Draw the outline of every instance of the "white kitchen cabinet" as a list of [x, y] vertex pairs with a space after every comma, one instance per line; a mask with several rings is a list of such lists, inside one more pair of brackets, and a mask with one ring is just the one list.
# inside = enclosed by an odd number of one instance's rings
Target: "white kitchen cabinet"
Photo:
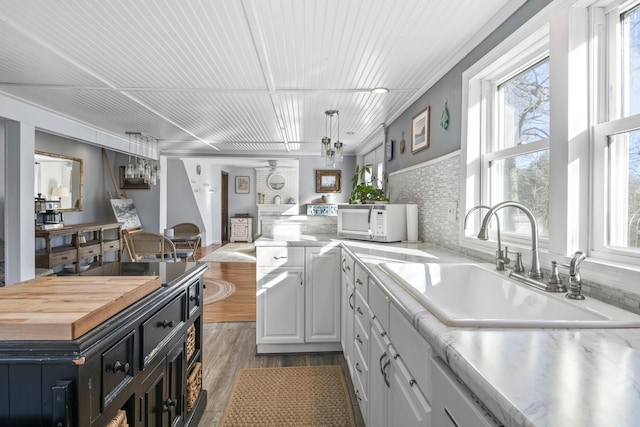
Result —
[[341, 277], [340, 272], [341, 252], [340, 247], [305, 247], [305, 341], [310, 343], [317, 342], [340, 342], [341, 329], [340, 324], [340, 293], [341, 289], [340, 284]]
[[380, 325], [376, 318], [371, 321], [370, 336], [370, 355], [369, 378], [369, 413], [367, 414], [365, 422], [368, 427], [388, 427], [388, 386], [388, 363], [390, 364], [388, 348], [390, 343], [383, 328]]
[[344, 251], [342, 251], [341, 274], [341, 344], [343, 353], [346, 360], [350, 375], [353, 377], [353, 365], [352, 361], [353, 349], [354, 327], [354, 301], [355, 296], [353, 283], [354, 271], [354, 260]]
[[412, 375], [404, 364], [401, 356], [392, 345], [388, 348], [390, 353], [387, 375], [390, 383], [388, 390], [388, 406], [389, 426], [419, 427], [431, 427], [431, 408]]
[[287, 269], [279, 269], [269, 270], [257, 268], [258, 281], [256, 313], [257, 326], [256, 330], [257, 344], [283, 344], [304, 343], [304, 337], [304, 269], [300, 267], [291, 267]]
[[336, 246], [317, 247], [257, 246], [256, 280], [257, 284], [256, 315], [256, 339], [258, 353], [325, 351], [340, 350], [340, 248]]
[[[351, 375], [359, 405], [366, 426], [414, 426], [418, 427], [431, 426], [431, 407], [427, 398], [421, 387], [430, 392], [428, 363], [432, 352], [431, 348], [403, 316], [373, 280], [369, 278], [364, 269], [356, 264], [354, 277], [359, 282], [352, 287], [347, 283], [345, 295], [347, 299], [346, 320], [347, 328], [352, 328], [354, 336], [352, 348], [348, 346], [349, 341], [345, 341], [345, 357], [352, 360], [353, 366]], [[405, 358], [416, 369], [422, 369], [423, 365], [420, 361], [420, 354], [426, 366], [418, 375], [420, 385], [405, 362]], [[395, 335], [386, 332], [395, 330]], [[398, 347], [394, 346], [397, 338]]]
[[433, 388], [434, 392], [432, 421], [434, 426], [455, 427], [497, 427], [502, 425], [479, 401], [462, 382], [458, 379], [447, 365], [438, 357], [431, 358]]

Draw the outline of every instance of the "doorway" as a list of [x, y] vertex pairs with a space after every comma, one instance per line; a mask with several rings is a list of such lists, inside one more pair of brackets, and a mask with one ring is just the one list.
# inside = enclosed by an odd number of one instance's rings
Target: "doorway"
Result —
[[229, 239], [228, 230], [229, 232], [228, 197], [228, 184], [229, 176], [227, 172], [221, 170], [221, 241], [226, 243]]

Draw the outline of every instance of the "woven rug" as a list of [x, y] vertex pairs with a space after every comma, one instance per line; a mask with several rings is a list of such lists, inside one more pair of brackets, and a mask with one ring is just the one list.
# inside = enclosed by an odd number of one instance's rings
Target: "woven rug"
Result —
[[255, 245], [252, 243], [228, 243], [215, 251], [198, 260], [204, 262], [208, 261], [213, 262], [256, 262], [256, 258]]
[[341, 366], [303, 366], [276, 368], [243, 369], [239, 372], [230, 397], [220, 426], [228, 427], [235, 426], [355, 426], [355, 423], [347, 387]]
[[204, 291], [204, 305], [216, 302], [224, 299], [232, 295], [236, 290], [235, 284], [224, 280], [207, 277], [205, 272], [204, 281], [205, 288]]

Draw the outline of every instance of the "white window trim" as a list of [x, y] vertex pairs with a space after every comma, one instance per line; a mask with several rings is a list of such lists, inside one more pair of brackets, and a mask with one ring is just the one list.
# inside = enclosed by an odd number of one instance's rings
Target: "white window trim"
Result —
[[[482, 145], [478, 143], [478, 138], [489, 139], [489, 130], [483, 127], [482, 104], [470, 104], [470, 99], [479, 97], [481, 91], [487, 89], [479, 87], [478, 81], [508, 63], [512, 66], [519, 65], [520, 71], [528, 64], [533, 65], [549, 54], [551, 65], [551, 135], [549, 144], [551, 153], [550, 181], [567, 185], [555, 185], [550, 188], [550, 206], [549, 242], [540, 241], [540, 256], [545, 268], [553, 261], [566, 262], [571, 258], [567, 256], [580, 248], [586, 250], [588, 232], [579, 229], [578, 224], [588, 218], [588, 201], [584, 196], [589, 192], [584, 188], [588, 175], [587, 164], [576, 161], [588, 153], [588, 138], [584, 135], [587, 128], [587, 98], [585, 87], [588, 83], [586, 67], [587, 52], [585, 48], [571, 50], [572, 47], [584, 45], [589, 35], [583, 32], [577, 35], [569, 34], [568, 24], [585, 19], [586, 8], [576, 13], [571, 7], [574, 1], [556, 0], [522, 26], [493, 50], [463, 73], [462, 92], [462, 160], [461, 204], [462, 218], [473, 206], [482, 205], [480, 189], [487, 185], [482, 179], [480, 162]], [[495, 241], [479, 241], [473, 233], [464, 230], [462, 220], [459, 231], [459, 240], [462, 247], [494, 255], [496, 247]], [[508, 235], [504, 235], [511, 249], [522, 252], [526, 264], [531, 245], [530, 238], [513, 239]], [[580, 103], [585, 111], [569, 111], [570, 97], [572, 102], [581, 95], [585, 101]], [[477, 230], [481, 216], [479, 212], [469, 218], [468, 230]], [[582, 184], [578, 197], [570, 195], [568, 189], [577, 182]], [[565, 111], [557, 117], [557, 111]], [[558, 168], [557, 163], [565, 165]], [[567, 77], [571, 71], [571, 80]]]
[[[484, 125], [487, 120], [486, 115], [491, 106], [491, 99], [497, 84], [509, 79], [530, 66], [534, 65], [549, 55], [548, 48], [549, 28], [545, 21], [535, 17], [479, 61], [463, 73], [462, 92], [462, 124], [466, 123], [462, 130], [462, 140], [463, 180], [461, 185], [462, 219], [473, 206], [489, 203], [481, 200], [481, 194], [489, 194], [489, 179], [483, 179], [483, 174], [489, 170], [489, 162], [499, 156], [491, 152], [492, 128]], [[480, 220], [487, 210], [478, 210], [474, 215], [470, 216], [466, 231], [462, 220], [460, 226], [460, 244], [464, 247], [494, 254], [496, 247], [496, 240], [482, 241], [477, 239], [473, 230], [478, 230]], [[501, 150], [500, 159], [506, 154], [522, 154], [548, 147], [548, 139], [533, 143], [520, 145]], [[504, 239], [508, 240], [511, 247], [515, 246], [516, 250], [526, 252], [530, 247], [530, 238], [501, 231]], [[541, 238], [540, 244], [543, 248], [545, 243]], [[500, 80], [495, 82], [496, 76], [500, 76]]]

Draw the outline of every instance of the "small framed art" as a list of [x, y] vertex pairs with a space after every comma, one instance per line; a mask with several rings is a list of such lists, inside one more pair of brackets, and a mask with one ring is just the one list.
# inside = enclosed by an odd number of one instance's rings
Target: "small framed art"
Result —
[[236, 176], [235, 179], [235, 193], [240, 194], [248, 194], [250, 191], [250, 177], [248, 176]]
[[325, 193], [340, 192], [341, 184], [341, 170], [316, 170], [316, 193]]
[[416, 152], [429, 147], [430, 125], [430, 107], [428, 106], [414, 117], [413, 116], [412, 122], [411, 145], [412, 154]]

